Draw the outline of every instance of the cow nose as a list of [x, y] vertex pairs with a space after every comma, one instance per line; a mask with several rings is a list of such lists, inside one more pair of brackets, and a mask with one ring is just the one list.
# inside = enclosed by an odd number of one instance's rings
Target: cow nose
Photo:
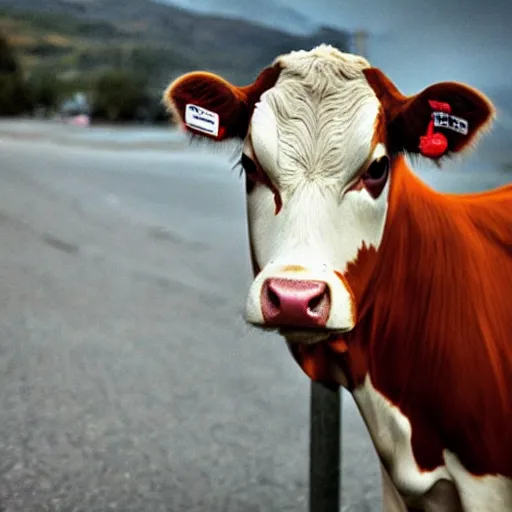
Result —
[[271, 325], [290, 326], [312, 328], [325, 326], [329, 317], [331, 303], [329, 289], [326, 283], [321, 281], [299, 280], [280, 278], [269, 278], [263, 283], [261, 297], [261, 307], [265, 323]]

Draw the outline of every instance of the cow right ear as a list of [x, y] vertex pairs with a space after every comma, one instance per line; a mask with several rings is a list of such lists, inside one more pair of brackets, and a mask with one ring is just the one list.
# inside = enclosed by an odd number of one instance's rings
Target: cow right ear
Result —
[[253, 109], [261, 94], [275, 85], [280, 71], [279, 66], [273, 66], [263, 70], [252, 85], [244, 87], [237, 87], [215, 74], [207, 72], [194, 72], [183, 75], [170, 84], [164, 94], [163, 101], [167, 108], [173, 115], [178, 124], [188, 132], [215, 141], [221, 141], [234, 138], [243, 139], [247, 133]]

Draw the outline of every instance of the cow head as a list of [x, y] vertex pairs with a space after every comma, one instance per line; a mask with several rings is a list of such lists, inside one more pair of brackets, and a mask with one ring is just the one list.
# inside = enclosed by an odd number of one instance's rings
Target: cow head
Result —
[[454, 114], [467, 121], [466, 132], [445, 130], [445, 156], [466, 148], [492, 116], [492, 107], [483, 95], [459, 83], [438, 83], [413, 96], [402, 95], [383, 73], [369, 64], [364, 58], [341, 52], [323, 44], [310, 51], [299, 51], [278, 57], [249, 87], [236, 87], [214, 74], [202, 72], [189, 73], [175, 80], [165, 92], [164, 100], [186, 130], [216, 141], [237, 138], [243, 142], [241, 164], [245, 172], [249, 234], [255, 278], [249, 291], [246, 309], [246, 320], [255, 325], [278, 328], [288, 341], [309, 343], [337, 336], [356, 327], [362, 298], [371, 278], [386, 224], [395, 157], [403, 152], [418, 153], [420, 138], [425, 134], [432, 115], [431, 101], [449, 103]]

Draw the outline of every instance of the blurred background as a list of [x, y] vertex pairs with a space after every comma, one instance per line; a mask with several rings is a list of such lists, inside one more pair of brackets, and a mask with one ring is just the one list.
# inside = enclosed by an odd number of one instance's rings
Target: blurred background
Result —
[[[243, 324], [242, 313], [250, 277], [243, 184], [233, 166], [232, 150], [190, 145], [165, 114], [161, 104], [162, 90], [178, 75], [196, 69], [211, 70], [240, 85], [247, 84], [279, 54], [324, 43], [363, 54], [390, 77], [404, 93], [413, 94], [435, 81], [460, 80], [486, 93], [498, 106], [497, 122], [472, 153], [439, 169], [419, 162], [414, 165], [419, 175], [438, 190], [461, 192], [488, 189], [512, 180], [512, 4], [508, 1], [412, 1], [274, 0], [0, 0], [0, 511], [194, 511], [307, 511], [308, 483], [309, 383], [277, 336], [258, 333]], [[380, 511], [380, 492], [376, 458], [351, 397], [343, 395], [342, 497], [344, 511]]]

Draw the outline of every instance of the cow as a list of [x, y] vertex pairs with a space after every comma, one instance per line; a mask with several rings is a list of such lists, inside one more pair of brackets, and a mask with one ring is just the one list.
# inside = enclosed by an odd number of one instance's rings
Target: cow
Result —
[[415, 175], [409, 162], [420, 157], [439, 165], [473, 147], [495, 118], [495, 107], [484, 94], [464, 84], [450, 81], [433, 84], [413, 96], [404, 95], [382, 71], [363, 58], [324, 44], [307, 51], [301, 50], [278, 56], [249, 86], [239, 87], [210, 72], [189, 72], [173, 81], [162, 96], [170, 113], [188, 133], [212, 142], [239, 141], [247, 199], [247, 220], [254, 279], [248, 293], [245, 316], [248, 324], [277, 331], [284, 338], [295, 360], [309, 378], [335, 390], [341, 385], [352, 394], [381, 461], [387, 510], [498, 512], [512, 510], [512, 310], [512, 184], [480, 193], [450, 194], [435, 191]]

